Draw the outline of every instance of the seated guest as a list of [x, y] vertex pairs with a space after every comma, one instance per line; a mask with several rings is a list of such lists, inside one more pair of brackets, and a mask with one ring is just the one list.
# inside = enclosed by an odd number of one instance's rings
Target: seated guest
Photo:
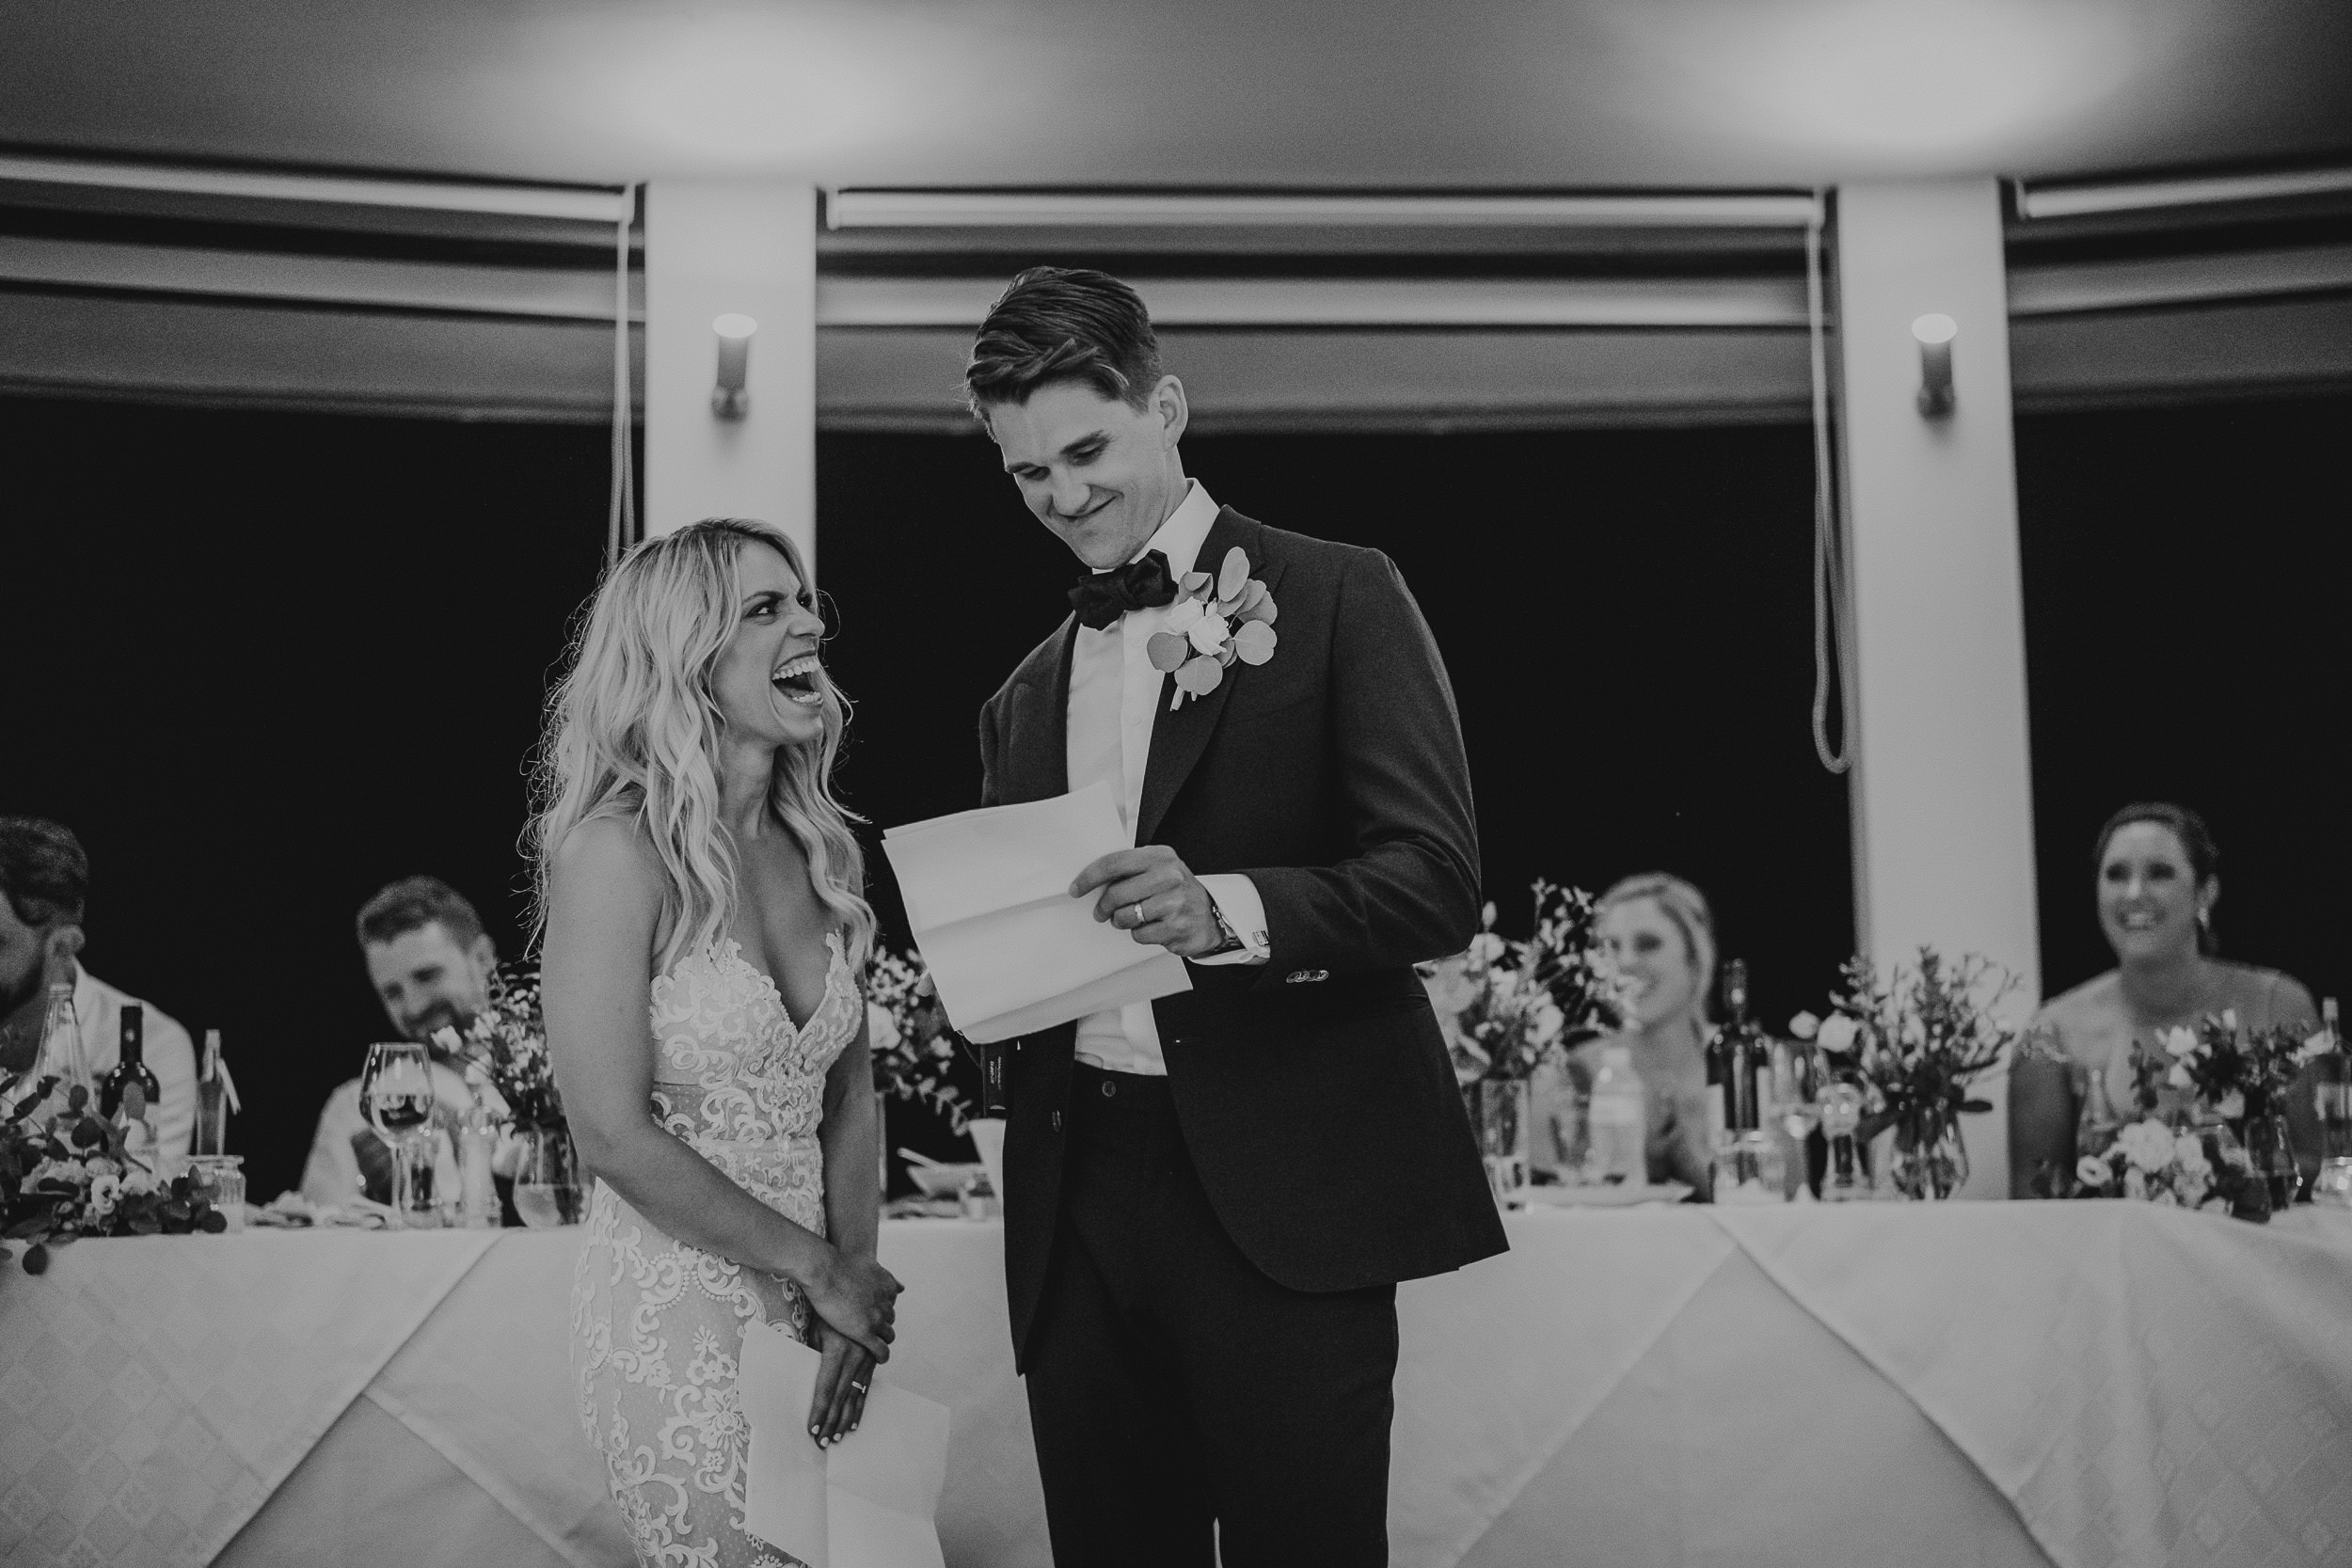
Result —
[[1717, 964], [1711, 912], [1703, 893], [1685, 880], [1661, 872], [1625, 879], [1597, 900], [1597, 934], [1623, 974], [1634, 984], [1625, 1031], [1586, 1042], [1570, 1053], [1565, 1084], [1554, 1073], [1542, 1074], [1534, 1091], [1539, 1162], [1565, 1151], [1543, 1147], [1557, 1138], [1559, 1099], [1573, 1089], [1588, 1093], [1607, 1048], [1626, 1045], [1646, 1094], [1647, 1118], [1645, 1150], [1648, 1182], [1683, 1181], [1703, 1194], [1708, 1189], [1711, 1160], [1706, 1048], [1712, 1032], [1708, 1007]]
[[[496, 948], [469, 901], [437, 878], [414, 877], [390, 884], [370, 898], [357, 915], [358, 938], [371, 981], [398, 1037], [424, 1044], [433, 1056], [437, 1124], [453, 1132], [475, 1097], [460, 1072], [442, 1062], [431, 1037], [441, 1028], [466, 1029], [487, 1003], [497, 962]], [[342, 1205], [358, 1193], [379, 1202], [390, 1202], [392, 1167], [388, 1148], [363, 1115], [357, 1077], [334, 1089], [322, 1112], [302, 1182], [302, 1196], [317, 1205]]]
[[46, 1015], [47, 988], [53, 975], [70, 974], [84, 1058], [95, 1082], [101, 1082], [119, 1062], [121, 1017], [125, 1006], [143, 1007], [143, 1057], [155, 1078], [161, 1096], [153, 1114], [158, 1153], [172, 1160], [188, 1154], [194, 1127], [197, 1082], [196, 1054], [188, 1032], [162, 1010], [98, 979], [79, 959], [89, 872], [87, 855], [72, 832], [58, 824], [35, 817], [0, 816], [0, 1072], [28, 1069], [38, 1058]]
[[[2100, 831], [2094, 853], [2097, 916], [2118, 965], [2043, 1006], [2033, 1025], [2057, 1039], [2073, 1064], [2104, 1074], [2113, 1106], [2127, 1118], [2133, 1106], [2133, 1043], [2153, 1048], [2157, 1032], [2232, 1010], [2243, 1030], [2315, 1026], [2317, 1011], [2306, 988], [2282, 972], [2220, 958], [2213, 911], [2220, 895], [2220, 851], [2197, 813], [2169, 802], [2142, 802], [2121, 809]], [[2314, 1156], [2315, 1114], [2307, 1092], [2289, 1096], [2290, 1133], [2308, 1164]], [[2167, 1088], [2160, 1109], [2178, 1110], [2186, 1097]], [[2021, 1120], [2041, 1108], [2021, 1107]]]

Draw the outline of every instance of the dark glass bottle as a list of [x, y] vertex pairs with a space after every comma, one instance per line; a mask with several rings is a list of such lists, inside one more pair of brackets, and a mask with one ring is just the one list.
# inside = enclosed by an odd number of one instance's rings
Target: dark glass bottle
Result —
[[1727, 1125], [1733, 1132], [1756, 1132], [1761, 1126], [1760, 1075], [1770, 1071], [1769, 1048], [1748, 1019], [1748, 977], [1744, 960], [1733, 959], [1724, 964], [1723, 989], [1729, 1018], [1724, 1028], [1726, 1085], [1725, 1098]]
[[161, 1093], [159, 1083], [143, 1060], [143, 1006], [127, 1004], [121, 1013], [119, 1062], [101, 1085], [99, 1114], [111, 1124], [125, 1131], [125, 1153], [138, 1155], [153, 1148], [155, 1141], [154, 1122]]

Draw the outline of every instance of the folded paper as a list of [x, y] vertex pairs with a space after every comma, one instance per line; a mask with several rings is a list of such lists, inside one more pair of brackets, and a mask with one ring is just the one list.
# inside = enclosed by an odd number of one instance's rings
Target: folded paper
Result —
[[1160, 947], [1136, 943], [1128, 932], [1092, 916], [1093, 899], [1072, 897], [1068, 887], [1087, 863], [1129, 845], [1105, 782], [1071, 794], [1019, 805], [981, 809], [887, 830], [883, 845], [897, 876], [914, 936], [953, 1026], [974, 1042], [990, 1043], [1191, 988], [1183, 960]]
[[946, 1475], [949, 1418], [947, 1408], [876, 1380], [870, 1385], [859, 1427], [829, 1449], [819, 1448], [810, 1433], [810, 1412], [822, 1357], [780, 1328], [755, 1324], [746, 1332], [739, 1365], [741, 1407], [751, 1428], [745, 1486], [745, 1529], [813, 1568], [945, 1568], [933, 1517]]

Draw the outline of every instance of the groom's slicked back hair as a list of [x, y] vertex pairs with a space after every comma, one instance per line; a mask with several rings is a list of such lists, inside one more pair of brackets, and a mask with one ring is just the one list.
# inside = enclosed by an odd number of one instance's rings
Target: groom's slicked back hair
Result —
[[1156, 336], [1142, 300], [1128, 284], [1099, 271], [1041, 266], [1019, 273], [992, 306], [976, 338], [963, 382], [971, 411], [985, 423], [988, 404], [1024, 404], [1039, 388], [1056, 382], [1077, 380], [1140, 411], [1163, 375]]

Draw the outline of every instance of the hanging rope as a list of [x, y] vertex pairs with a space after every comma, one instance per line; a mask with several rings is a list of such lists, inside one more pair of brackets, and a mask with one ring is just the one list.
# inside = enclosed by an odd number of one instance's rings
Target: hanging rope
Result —
[[[1835, 496], [1826, 350], [1822, 250], [1822, 213], [1820, 208], [1805, 231], [1815, 468], [1814, 591], [1816, 679], [1811, 716], [1813, 738], [1820, 764], [1833, 774], [1844, 774], [1851, 766], [1856, 725], [1856, 696], [1853, 676], [1851, 609], [1844, 545]], [[1833, 750], [1828, 734], [1828, 714], [1833, 656], [1836, 661], [1840, 713], [1838, 745]], [[1826, 200], [1825, 193], [1816, 190], [1817, 204]]]
[[636, 537], [633, 464], [633, 407], [631, 374], [629, 276], [630, 240], [638, 186], [627, 186], [621, 214], [616, 226], [615, 328], [613, 354], [613, 404], [611, 462], [612, 483], [609, 510], [607, 548], [608, 565], [616, 562]]

